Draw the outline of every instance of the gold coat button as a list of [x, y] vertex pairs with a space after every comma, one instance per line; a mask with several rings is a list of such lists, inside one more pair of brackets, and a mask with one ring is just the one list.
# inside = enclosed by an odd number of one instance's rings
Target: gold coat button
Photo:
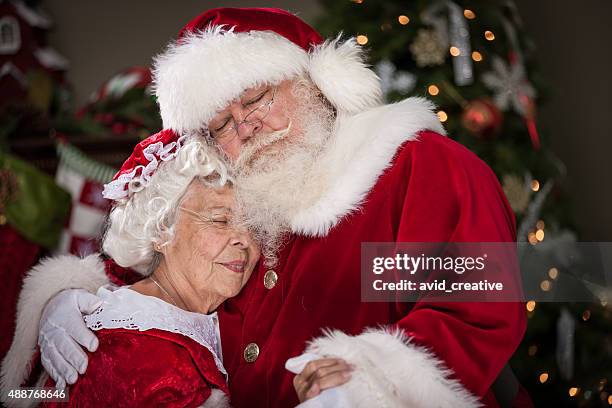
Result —
[[249, 343], [245, 348], [243, 353], [245, 361], [249, 363], [255, 362], [257, 359], [259, 355], [259, 348], [257, 344], [255, 343]]
[[271, 289], [274, 288], [278, 280], [278, 276], [274, 270], [269, 270], [265, 273], [264, 278], [264, 285], [267, 289]]

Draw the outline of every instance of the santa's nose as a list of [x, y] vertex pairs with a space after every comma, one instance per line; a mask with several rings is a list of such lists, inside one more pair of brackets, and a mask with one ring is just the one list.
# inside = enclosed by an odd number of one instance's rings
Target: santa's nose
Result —
[[242, 141], [246, 141], [256, 134], [260, 130], [262, 126], [261, 122], [249, 123], [243, 123], [238, 124], [237, 130], [238, 138]]

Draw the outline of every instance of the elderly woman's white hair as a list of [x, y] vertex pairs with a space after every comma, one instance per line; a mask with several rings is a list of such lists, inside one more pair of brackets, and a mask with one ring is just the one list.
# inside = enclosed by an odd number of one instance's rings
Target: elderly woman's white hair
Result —
[[189, 136], [182, 145], [174, 159], [161, 163], [145, 187], [129, 184], [130, 196], [116, 202], [109, 215], [103, 242], [103, 250], [120, 266], [132, 268], [146, 275], [152, 272], [159, 262], [160, 256], [153, 246], [166, 244], [173, 238], [176, 213], [188, 187], [195, 179], [211, 187], [220, 187], [232, 182], [226, 167], [216, 151], [198, 136]]

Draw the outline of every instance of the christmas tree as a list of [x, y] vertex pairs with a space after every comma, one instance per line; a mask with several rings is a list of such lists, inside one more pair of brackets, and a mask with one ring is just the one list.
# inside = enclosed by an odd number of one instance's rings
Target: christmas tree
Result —
[[[358, 43], [367, 49], [372, 64], [380, 77], [387, 100], [391, 102], [411, 96], [425, 96], [437, 104], [439, 117], [451, 137], [471, 149], [491, 167], [498, 176], [517, 219], [517, 241], [557, 261], [546, 268], [533, 269], [542, 262], [522, 264], [523, 276], [526, 270], [537, 280], [544, 295], [573, 273], [565, 250], [576, 242], [577, 238], [569, 212], [567, 194], [563, 189], [564, 165], [547, 147], [547, 131], [538, 127], [537, 114], [538, 106], [546, 102], [548, 92], [545, 80], [538, 71], [536, 49], [525, 32], [515, 5], [509, 0], [426, 1], [378, 0], [321, 0], [322, 14], [316, 25], [324, 36], [333, 36], [341, 32], [346, 36], [355, 36]], [[612, 341], [609, 335], [612, 324], [612, 316], [606, 300], [595, 303], [545, 303], [532, 300], [526, 303], [528, 326], [524, 340], [509, 363], [537, 406], [570, 406], [595, 407], [612, 405]]]

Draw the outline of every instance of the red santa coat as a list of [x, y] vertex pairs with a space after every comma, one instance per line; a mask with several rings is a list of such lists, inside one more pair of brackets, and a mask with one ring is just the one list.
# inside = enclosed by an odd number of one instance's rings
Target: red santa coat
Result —
[[[519, 343], [525, 331], [524, 305], [517, 303], [363, 303], [360, 298], [360, 246], [362, 242], [508, 242], [515, 240], [514, 216], [492, 171], [469, 150], [440, 134], [444, 132], [430, 104], [420, 99], [412, 98], [397, 104], [378, 107], [348, 118], [341, 118], [332, 144], [319, 163], [331, 181], [317, 202], [292, 217], [293, 234], [281, 252], [275, 270], [279, 280], [270, 290], [263, 285], [267, 271], [262, 262], [239, 296], [227, 302], [219, 312], [224, 362], [230, 376], [229, 382], [232, 405], [239, 407], [290, 407], [298, 402], [292, 383], [293, 375], [284, 369], [285, 360], [303, 352], [308, 341], [321, 335], [322, 327], [337, 330], [312, 342], [317, 352], [365, 362], [379, 384], [377, 390], [386, 387], [386, 395], [375, 395], [379, 402], [417, 407], [466, 407], [480, 404], [497, 405], [489, 388]], [[27, 299], [48, 299], [62, 287], [83, 287], [92, 291], [107, 281], [103, 264], [98, 258], [88, 257], [81, 261], [67, 258], [51, 261], [33, 270], [22, 295], [17, 330], [23, 332], [22, 342], [9, 352], [10, 364], [3, 367], [4, 385], [19, 384], [27, 375], [27, 363], [35, 344], [31, 320], [37, 322], [44, 302], [29, 307]], [[357, 374], [358, 398], [367, 398], [373, 389]], [[61, 274], [62, 284], [48, 285], [52, 273]], [[398, 330], [381, 329], [365, 332], [366, 328], [390, 325]]]
[[[218, 369], [210, 352], [188, 337], [166, 331], [154, 329], [143, 331], [124, 329], [104, 329], [96, 332], [99, 342], [98, 350], [94, 353], [88, 353], [89, 362], [87, 370], [69, 390], [69, 403], [48, 403], [46, 407], [185, 407], [214, 407], [225, 406], [223, 393], [228, 393], [224, 376]], [[54, 387], [54, 382], [50, 379], [45, 386]]]
[[[240, 295], [226, 302], [219, 313], [225, 362], [230, 378], [230, 393], [235, 407], [290, 407], [298, 403], [292, 382], [293, 376], [283, 368], [286, 360], [302, 353], [308, 341], [321, 335], [321, 328], [329, 328], [357, 336], [367, 327], [393, 324], [412, 338], [412, 344], [426, 347], [454, 373], [450, 377], [458, 380], [458, 384], [449, 384], [451, 400], [438, 404], [435, 395], [427, 395], [430, 406], [461, 406], [459, 399], [470, 400], [460, 387], [483, 399], [493, 382], [520, 342], [525, 330], [524, 306], [517, 303], [365, 303], [361, 301], [360, 251], [362, 242], [505, 242], [514, 240], [515, 232], [513, 214], [492, 171], [472, 153], [454, 141], [433, 132], [421, 132], [418, 140], [405, 143], [365, 199], [360, 209], [345, 217], [323, 237], [293, 236], [281, 252], [278, 265], [274, 269], [279, 279], [271, 290], [264, 286], [265, 267], [262, 263]], [[372, 362], [402, 366], [405, 376], [386, 379], [400, 388], [411, 389], [418, 393], [431, 387], [430, 381], [436, 382], [439, 370], [428, 373], [414, 371], [415, 363], [426, 350], [405, 346], [412, 351], [397, 355], [393, 335], [380, 331], [373, 339], [381, 351], [388, 347], [389, 356], [376, 356]], [[246, 362], [244, 353], [250, 343], [258, 344], [259, 354], [255, 362]], [[382, 372], [396, 370], [397, 367], [382, 367]]]

